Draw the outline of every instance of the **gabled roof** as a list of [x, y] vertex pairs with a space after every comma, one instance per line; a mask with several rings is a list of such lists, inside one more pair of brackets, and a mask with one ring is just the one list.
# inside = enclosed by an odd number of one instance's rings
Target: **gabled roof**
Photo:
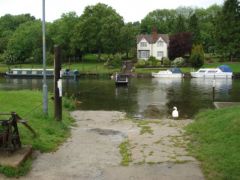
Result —
[[153, 39], [152, 35], [146, 35], [140, 34], [142, 35], [138, 35], [137, 38], [137, 43], [138, 43], [144, 38], [149, 44], [153, 44], [156, 43], [157, 40], [161, 37], [164, 41], [165, 42], [168, 44], [169, 44], [169, 38], [168, 34], [158, 34], [158, 38], [157, 39]]

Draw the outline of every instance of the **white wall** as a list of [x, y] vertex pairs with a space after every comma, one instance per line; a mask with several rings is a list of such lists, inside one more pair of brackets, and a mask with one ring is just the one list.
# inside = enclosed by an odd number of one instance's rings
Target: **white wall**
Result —
[[[166, 42], [162, 40], [164, 39], [161, 38], [161, 36], [155, 44], [150, 44], [143, 38], [137, 45], [137, 54], [139, 50], [149, 50], [150, 52], [150, 56], [152, 56], [156, 57], [156, 59], [162, 60], [161, 59], [161, 57], [157, 57], [157, 52], [160, 51], [164, 52], [163, 53], [163, 57], [168, 57], [168, 50], [167, 43], [164, 43]], [[157, 44], [158, 41], [162, 41], [163, 41], [163, 42], [163, 46], [162, 47], [158, 47]], [[147, 47], [141, 47], [140, 44], [141, 42], [145, 42], [147, 43]]]

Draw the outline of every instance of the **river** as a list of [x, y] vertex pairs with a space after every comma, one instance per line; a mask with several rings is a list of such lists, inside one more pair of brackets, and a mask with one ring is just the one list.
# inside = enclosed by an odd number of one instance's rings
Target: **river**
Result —
[[[116, 88], [114, 82], [108, 79], [79, 79], [77, 82], [71, 79], [63, 81], [64, 95], [74, 97], [82, 103], [76, 108], [83, 110], [114, 110], [127, 112], [128, 115], [140, 118], [161, 118], [170, 117], [172, 109], [175, 105], [177, 107], [181, 118], [191, 118], [198, 112], [203, 109], [213, 108], [213, 101], [212, 80], [206, 79], [187, 79], [141, 78], [138, 79], [134, 78], [130, 82], [129, 87], [120, 87]], [[214, 101], [224, 102], [231, 101], [240, 101], [240, 80], [224, 79], [216, 80], [215, 96]], [[0, 90], [6, 90], [37, 89], [42, 90], [42, 79], [10, 79], [0, 78]], [[53, 91], [53, 79], [47, 80], [49, 91]]]

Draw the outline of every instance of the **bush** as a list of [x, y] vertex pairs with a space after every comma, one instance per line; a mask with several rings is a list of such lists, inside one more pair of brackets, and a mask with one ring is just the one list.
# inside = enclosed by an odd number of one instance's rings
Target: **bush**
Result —
[[194, 45], [192, 49], [191, 55], [190, 57], [190, 61], [191, 65], [195, 68], [201, 68], [199, 67], [203, 66], [204, 62], [204, 53], [202, 45]]
[[109, 67], [116, 68], [120, 67], [122, 64], [122, 58], [121, 54], [118, 53], [114, 55], [112, 59], [108, 59], [108, 61], [104, 64]]
[[156, 58], [152, 56], [151, 55], [147, 61], [148, 66], [156, 66], [159, 61], [159, 60], [156, 59]]
[[185, 62], [185, 61], [182, 57], [178, 57], [177, 59], [176, 57], [172, 63], [174, 66], [184, 66]]
[[163, 65], [166, 66], [170, 66], [171, 65], [171, 61], [167, 58], [165, 57], [161, 60], [163, 61]]
[[141, 59], [136, 62], [138, 63], [135, 63], [135, 67], [137, 68], [141, 68], [146, 66], [146, 61], [142, 59]]

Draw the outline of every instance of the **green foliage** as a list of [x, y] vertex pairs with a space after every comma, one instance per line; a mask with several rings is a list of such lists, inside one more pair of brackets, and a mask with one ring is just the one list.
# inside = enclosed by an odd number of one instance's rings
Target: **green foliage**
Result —
[[184, 66], [185, 65], [185, 61], [184, 58], [180, 57], [177, 58], [176, 57], [172, 63], [172, 65], [177, 66]]
[[192, 40], [193, 44], [198, 44], [202, 42], [201, 37], [199, 23], [198, 17], [197, 16], [195, 12], [190, 18], [189, 21], [189, 30], [192, 34]]
[[114, 55], [113, 58], [108, 60], [105, 64], [106, 65], [109, 67], [114, 68], [118, 68], [122, 66], [122, 57], [120, 53], [118, 53]]
[[191, 55], [190, 57], [190, 61], [191, 65], [195, 68], [201, 68], [199, 67], [203, 66], [204, 62], [204, 52], [202, 46], [203, 45], [194, 45], [192, 49]]
[[93, 6], [87, 6], [84, 11], [80, 18], [80, 19], [76, 25], [74, 33], [74, 39], [76, 40], [75, 44], [78, 45], [79, 49], [90, 52], [96, 52], [100, 53], [104, 52], [109, 53], [114, 53], [118, 52], [120, 45], [120, 31], [123, 24], [123, 18], [113, 9], [111, 7], [104, 4], [99, 3]]
[[187, 30], [186, 24], [186, 20], [184, 16], [180, 14], [176, 19], [176, 23], [174, 29], [175, 27], [174, 32], [175, 33], [186, 32]]
[[146, 60], [140, 59], [137, 61], [137, 64], [136, 62], [134, 66], [137, 68], [140, 68], [145, 67], [146, 63]]
[[41, 62], [42, 60], [42, 50], [41, 52], [42, 44], [42, 40], [41, 22], [39, 21], [31, 21], [23, 24], [19, 26], [19, 27], [13, 34], [10, 39], [8, 44], [7, 49], [4, 54], [6, 63], [8, 64], [23, 63], [29, 61], [36, 62], [34, 63]]
[[129, 164], [132, 160], [131, 154], [129, 141], [128, 140], [123, 142], [119, 145], [119, 150], [122, 157], [121, 165], [126, 166], [130, 165]]
[[224, 3], [222, 10], [218, 15], [217, 24], [217, 32], [216, 30], [217, 43], [220, 54], [221, 53], [230, 60], [235, 57], [239, 57], [240, 55], [239, 40], [240, 42], [240, 4], [238, 0], [225, 0]]
[[8, 177], [18, 177], [26, 175], [29, 171], [31, 169], [32, 161], [33, 160], [29, 159], [27, 160], [22, 164], [20, 166], [16, 168], [3, 166], [0, 166], [0, 173], [1, 173]]
[[235, 180], [240, 179], [240, 156], [239, 152], [240, 142], [240, 121], [239, 117], [240, 115], [239, 106], [234, 107], [216, 110], [209, 110], [199, 113], [196, 117], [194, 123], [190, 124], [187, 128], [187, 132], [191, 135], [191, 140], [189, 144], [189, 147], [193, 155], [200, 161], [207, 179], [216, 179], [220, 180], [229, 179]]
[[141, 32], [144, 33], [151, 33], [153, 27], [156, 27], [159, 33], [167, 33], [171, 32], [174, 26], [175, 12], [174, 10], [170, 10], [164, 9], [162, 10], [155, 10], [149, 13], [148, 14], [141, 22]]
[[171, 60], [170, 62], [169, 58], [163, 57], [162, 62], [163, 60], [163, 65], [166, 66], [170, 66], [171, 64]]
[[150, 56], [146, 62], [146, 65], [149, 66], [156, 66], [159, 61], [160, 60], [157, 60], [154, 56]]

